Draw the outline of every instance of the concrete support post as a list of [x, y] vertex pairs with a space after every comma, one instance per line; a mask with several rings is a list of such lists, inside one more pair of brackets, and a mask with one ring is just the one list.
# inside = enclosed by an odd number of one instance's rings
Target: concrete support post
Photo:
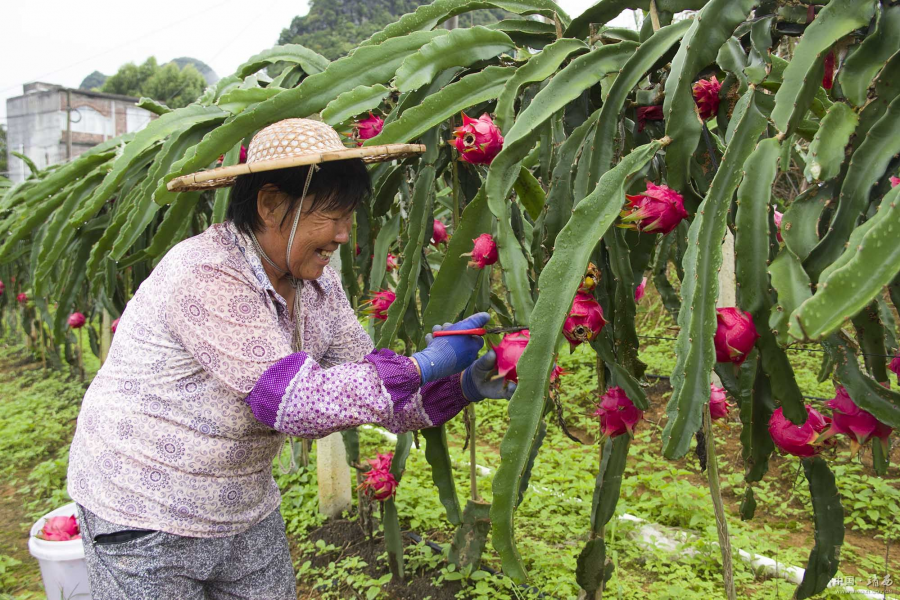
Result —
[[[351, 509], [352, 503], [352, 496], [350, 468], [347, 462], [346, 453], [341, 433], [335, 433], [316, 441], [316, 451], [318, 486], [319, 512], [330, 518], [339, 517], [343, 511]], [[331, 265], [340, 275], [341, 271], [340, 253], [336, 251], [331, 260]]]
[[104, 309], [102, 312], [100, 338], [100, 359], [101, 365], [106, 361], [109, 351], [112, 339], [112, 333], [110, 329], [112, 323], [110, 312]]

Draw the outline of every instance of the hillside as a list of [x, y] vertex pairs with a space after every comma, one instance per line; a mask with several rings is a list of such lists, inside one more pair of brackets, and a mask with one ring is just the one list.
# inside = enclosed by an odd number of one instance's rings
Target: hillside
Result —
[[[278, 40], [279, 44], [294, 43], [301, 44], [333, 60], [344, 55], [362, 41], [405, 14], [414, 11], [422, 4], [427, 4], [431, 0], [333, 0], [326, 2], [319, 0], [310, 0], [309, 14], [295, 17], [288, 28], [283, 30]], [[460, 26], [484, 25], [512, 15], [501, 10], [485, 9], [468, 13], [461, 18]]]

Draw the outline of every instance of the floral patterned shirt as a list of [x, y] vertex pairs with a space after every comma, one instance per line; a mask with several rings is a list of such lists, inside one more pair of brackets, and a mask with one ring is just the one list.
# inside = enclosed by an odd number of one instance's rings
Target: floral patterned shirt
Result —
[[388, 350], [373, 351], [372, 341], [358, 322], [335, 272], [329, 266], [318, 280], [305, 283], [301, 291], [303, 352], [292, 353], [291, 342], [295, 325], [284, 299], [274, 290], [251, 243], [230, 224], [220, 224], [175, 246], [142, 284], [123, 312], [107, 359], [85, 394], [70, 453], [67, 490], [73, 499], [103, 519], [123, 525], [195, 537], [218, 537], [238, 534], [267, 517], [281, 502], [272, 474], [272, 462], [288, 434], [312, 439], [365, 423], [378, 423], [395, 432], [438, 426], [456, 414], [467, 404], [456, 375], [422, 386], [413, 362]]

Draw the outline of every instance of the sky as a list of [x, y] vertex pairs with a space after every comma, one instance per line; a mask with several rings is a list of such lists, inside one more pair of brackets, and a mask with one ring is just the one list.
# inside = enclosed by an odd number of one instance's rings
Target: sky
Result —
[[[4, 25], [0, 41], [0, 124], [6, 125], [6, 98], [22, 95], [22, 84], [37, 80], [76, 88], [86, 76], [96, 69], [109, 76], [127, 62], [141, 63], [152, 55], [162, 64], [176, 57], [187, 56], [199, 59], [212, 67], [220, 77], [231, 73], [249, 57], [275, 44], [282, 29], [289, 25], [293, 17], [308, 13], [308, 3], [302, 0], [155, 0], [151, 3], [131, 3], [118, 0], [83, 0], [76, 3], [58, 0], [41, 0], [30, 2], [7, 2], [3, 9]], [[574, 17], [593, 4], [596, 0], [557, 0], [559, 5]], [[634, 26], [633, 16], [622, 14], [617, 23], [622, 26]], [[126, 9], [128, 5], [153, 9]]]

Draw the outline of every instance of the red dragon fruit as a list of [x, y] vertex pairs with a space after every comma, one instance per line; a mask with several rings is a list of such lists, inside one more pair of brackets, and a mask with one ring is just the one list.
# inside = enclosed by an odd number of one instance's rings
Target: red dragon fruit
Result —
[[378, 292], [373, 293], [373, 297], [368, 303], [368, 308], [363, 312], [379, 320], [387, 320], [387, 311], [396, 298], [395, 292], [388, 290], [383, 290]]
[[476, 120], [470, 118], [463, 112], [463, 125], [453, 130], [455, 148], [461, 153], [461, 160], [474, 164], [489, 164], [502, 148], [504, 139], [500, 131], [493, 123], [492, 119], [488, 114], [484, 114]]
[[113, 334], [115, 333], [119, 324], [120, 319], [118, 318], [111, 323], [110, 330]]
[[373, 468], [365, 473], [365, 479], [359, 487], [366, 493], [372, 496], [375, 500], [382, 501], [388, 500], [395, 495], [398, 484], [391, 471]]
[[482, 269], [497, 262], [499, 257], [497, 247], [495, 242], [490, 234], [484, 233], [473, 240], [474, 243], [472, 252], [460, 256], [468, 256], [472, 259], [468, 262], [468, 266], [473, 268]]
[[715, 420], [723, 418], [727, 418], [729, 408], [734, 405], [727, 403], [725, 391], [723, 388], [715, 386], [712, 382], [709, 387], [711, 391], [709, 405], [711, 419]]
[[358, 145], [362, 146], [362, 141], [373, 138], [380, 134], [384, 125], [383, 119], [370, 112], [368, 117], [358, 120], [353, 126], [355, 130], [355, 137], [358, 141]]
[[652, 106], [641, 106], [636, 109], [636, 116], [638, 128], [638, 132], [643, 131], [647, 122], [650, 121], [664, 121], [663, 107], [660, 105], [654, 105]]
[[721, 89], [721, 85], [715, 76], [708, 79], [701, 79], [694, 84], [692, 89], [695, 102], [698, 108], [700, 119], [706, 120], [717, 115], [720, 102], [719, 95]]
[[18, 303], [23, 304], [27, 303], [28, 299], [27, 294], [23, 292], [24, 293], [19, 293], [16, 298]]
[[516, 369], [518, 361], [524, 351], [527, 344], [530, 338], [530, 333], [528, 329], [523, 331], [506, 334], [503, 338], [500, 344], [493, 348], [497, 356], [497, 370], [499, 375], [509, 382], [517, 382], [518, 378]]
[[86, 321], [85, 317], [82, 313], [78, 312], [74, 312], [69, 316], [67, 321], [70, 328], [74, 329], [78, 329], [84, 326]]
[[744, 362], [759, 337], [750, 313], [731, 307], [717, 309], [717, 327], [714, 337], [714, 342], [717, 362], [731, 362], [738, 365]]
[[873, 438], [877, 436], [886, 452], [888, 448], [888, 438], [893, 430], [879, 421], [870, 413], [858, 407], [853, 401], [843, 386], [836, 386], [836, 397], [824, 404], [833, 410], [831, 430], [827, 433], [834, 435], [838, 433], [846, 435], [850, 438], [851, 450], [854, 454], [858, 452], [860, 447], [869, 442]]
[[67, 541], [80, 539], [80, 530], [75, 516], [59, 516], [47, 518], [37, 537], [49, 541]]
[[831, 90], [833, 87], [835, 67], [835, 55], [833, 49], [825, 56], [824, 63], [824, 72], [822, 84], [822, 87], [827, 90]]
[[584, 292], [578, 292], [575, 297], [569, 314], [564, 323], [563, 333], [570, 344], [572, 349], [584, 342], [589, 342], [595, 339], [606, 323], [603, 317], [602, 308], [593, 296]]
[[393, 457], [392, 451], [384, 454], [378, 453], [375, 459], [369, 459], [367, 462], [371, 465], [373, 469], [388, 471], [390, 470]]
[[634, 427], [643, 417], [643, 411], [637, 409], [621, 387], [613, 386], [601, 397], [601, 403], [593, 415], [600, 418], [601, 433], [608, 437], [616, 437], [625, 433], [632, 435]]
[[816, 455], [824, 449], [824, 445], [815, 443], [824, 432], [829, 429], [830, 421], [811, 406], [807, 405], [808, 418], [803, 425], [795, 425], [783, 415], [783, 409], [780, 407], [775, 410], [768, 424], [768, 430], [775, 445], [786, 453], [801, 457], [808, 457]]
[[667, 234], [673, 230], [688, 214], [684, 207], [683, 197], [679, 193], [665, 185], [657, 185], [648, 181], [647, 188], [643, 193], [636, 195], [625, 195], [630, 204], [620, 214], [624, 227], [647, 233], [658, 233]]
[[900, 177], [892, 176], [891, 175], [890, 180], [890, 181], [892, 188], [897, 186], [900, 185]]
[[442, 243], [446, 244], [449, 240], [449, 236], [447, 232], [446, 227], [441, 221], [434, 219], [433, 228], [433, 233], [431, 243], [432, 245], [437, 246]]

